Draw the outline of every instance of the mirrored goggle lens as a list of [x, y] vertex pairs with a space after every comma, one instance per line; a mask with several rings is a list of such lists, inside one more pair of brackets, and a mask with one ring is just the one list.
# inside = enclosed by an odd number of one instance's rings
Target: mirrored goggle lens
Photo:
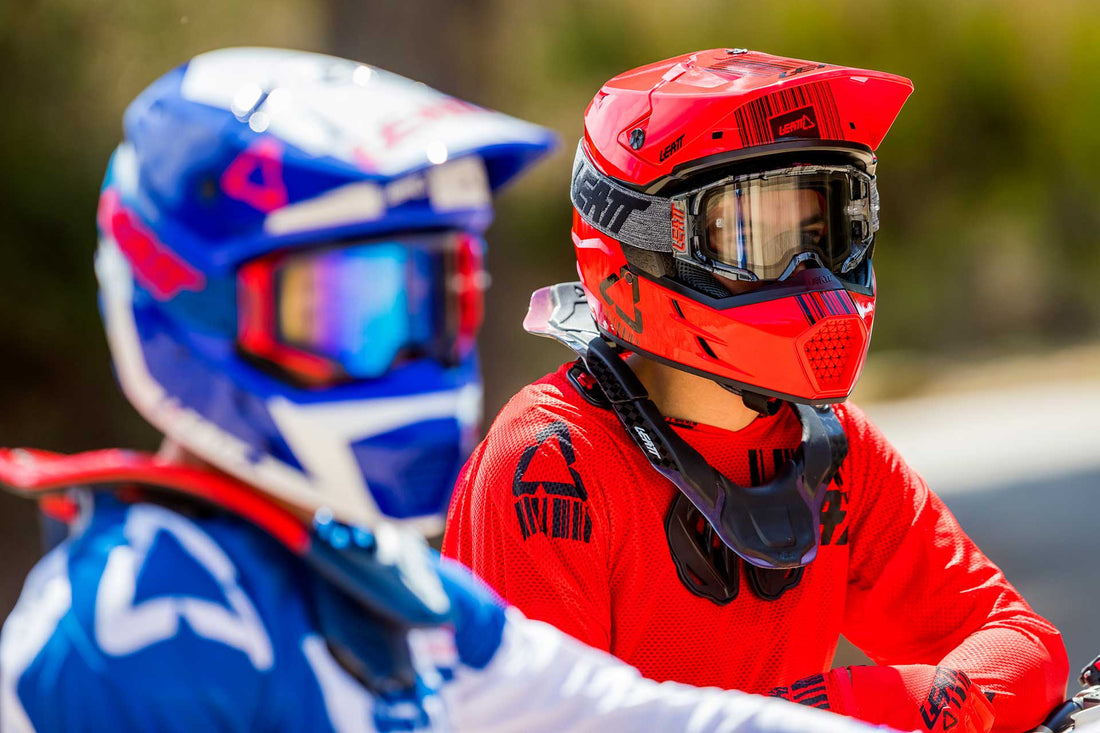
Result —
[[239, 339], [243, 350], [277, 365], [297, 378], [313, 384], [381, 376], [398, 360], [429, 356], [447, 362], [462, 358], [472, 349], [482, 312], [481, 300], [485, 277], [481, 266], [481, 240], [462, 234], [449, 234], [418, 240], [395, 240], [345, 245], [282, 254], [250, 263], [240, 270], [241, 316]]
[[873, 179], [853, 169], [804, 167], [739, 178], [708, 191], [702, 200], [701, 211], [705, 226], [700, 233], [704, 254], [722, 264], [764, 280], [774, 280], [790, 274], [793, 265], [802, 260], [815, 259], [823, 266], [838, 274], [852, 269], [863, 255], [877, 225], [873, 203]]

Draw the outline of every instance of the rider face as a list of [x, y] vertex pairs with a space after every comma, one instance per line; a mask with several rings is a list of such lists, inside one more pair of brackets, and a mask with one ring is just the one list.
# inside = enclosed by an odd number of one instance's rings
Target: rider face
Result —
[[[755, 245], [781, 252], [785, 242], [817, 241], [825, 235], [826, 227], [823, 197], [817, 190], [809, 189], [773, 188], [752, 199], [751, 210], [748, 199], [733, 196], [714, 200], [707, 205], [708, 242], [723, 243], [716, 247], [724, 258], [733, 259], [738, 256], [737, 248], [754, 242], [754, 223], [761, 241]], [[716, 274], [716, 278], [734, 295], [750, 292], [767, 281], [742, 281]], [[804, 261], [796, 267], [795, 272], [808, 266]], [[740, 231], [733, 230], [739, 225]]]

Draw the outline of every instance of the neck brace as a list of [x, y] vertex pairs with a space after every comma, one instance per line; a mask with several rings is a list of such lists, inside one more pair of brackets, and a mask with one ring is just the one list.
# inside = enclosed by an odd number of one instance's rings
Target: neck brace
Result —
[[[751, 565], [764, 569], [794, 569], [815, 559], [820, 540], [820, 515], [826, 489], [847, 453], [847, 438], [831, 407], [814, 407], [790, 403], [802, 426], [802, 442], [792, 457], [767, 484], [745, 488], [729, 480], [713, 467], [666, 423], [664, 418], [628, 365], [623, 361], [621, 349], [608, 343], [597, 330], [580, 283], [565, 283], [536, 291], [523, 327], [529, 332], [555, 339], [569, 347], [579, 356], [578, 367], [570, 371], [572, 382], [589, 401], [612, 410], [654, 469], [675, 485], [700, 512], [724, 544]], [[678, 566], [687, 559], [678, 557], [672, 547]]]

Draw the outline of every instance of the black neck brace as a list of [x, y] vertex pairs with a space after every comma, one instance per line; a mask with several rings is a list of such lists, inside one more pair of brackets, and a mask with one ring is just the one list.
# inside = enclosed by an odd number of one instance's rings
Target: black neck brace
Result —
[[524, 326], [529, 332], [557, 339], [577, 352], [582, 370], [572, 370], [574, 384], [591, 401], [611, 409], [654, 468], [677, 487], [700, 512], [724, 544], [753, 566], [766, 569], [789, 569], [804, 565], [815, 559], [820, 539], [820, 515], [826, 489], [847, 453], [847, 441], [841, 425], [830, 407], [812, 407], [790, 402], [802, 426], [802, 442], [792, 458], [784, 464], [770, 482], [754, 487], [743, 487], [724, 477], [668, 425], [631, 368], [623, 361], [620, 350], [606, 341], [599, 333], [587, 305], [583, 290], [578, 283], [564, 283], [535, 292]]

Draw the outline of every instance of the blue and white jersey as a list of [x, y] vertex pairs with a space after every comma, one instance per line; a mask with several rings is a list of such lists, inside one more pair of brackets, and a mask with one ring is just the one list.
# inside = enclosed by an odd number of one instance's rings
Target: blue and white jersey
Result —
[[27, 579], [22, 596], [0, 634], [0, 725], [3, 731], [316, 731], [469, 730], [493, 733], [645, 730], [724, 731], [734, 733], [853, 733], [869, 729], [856, 722], [776, 699], [644, 679], [636, 670], [502, 604], [458, 565], [433, 565], [455, 610], [455, 627], [411, 632], [409, 642], [419, 677], [416, 692], [385, 699], [374, 697], [333, 658], [313, 619], [311, 571], [274, 540], [240, 520], [222, 515], [187, 517], [159, 505], [123, 503], [99, 493], [79, 530], [40, 561]]
[[49, 553], [31, 572], [17, 606], [5, 624], [0, 645], [4, 731], [154, 730], [163, 731], [369, 731], [429, 729], [441, 719], [441, 705], [435, 693], [441, 678], [426, 665], [422, 700], [377, 701], [335, 661], [315, 627], [309, 602], [310, 571], [275, 541], [237, 519], [221, 515], [194, 520], [155, 504], [126, 505], [100, 493], [85, 528]]

